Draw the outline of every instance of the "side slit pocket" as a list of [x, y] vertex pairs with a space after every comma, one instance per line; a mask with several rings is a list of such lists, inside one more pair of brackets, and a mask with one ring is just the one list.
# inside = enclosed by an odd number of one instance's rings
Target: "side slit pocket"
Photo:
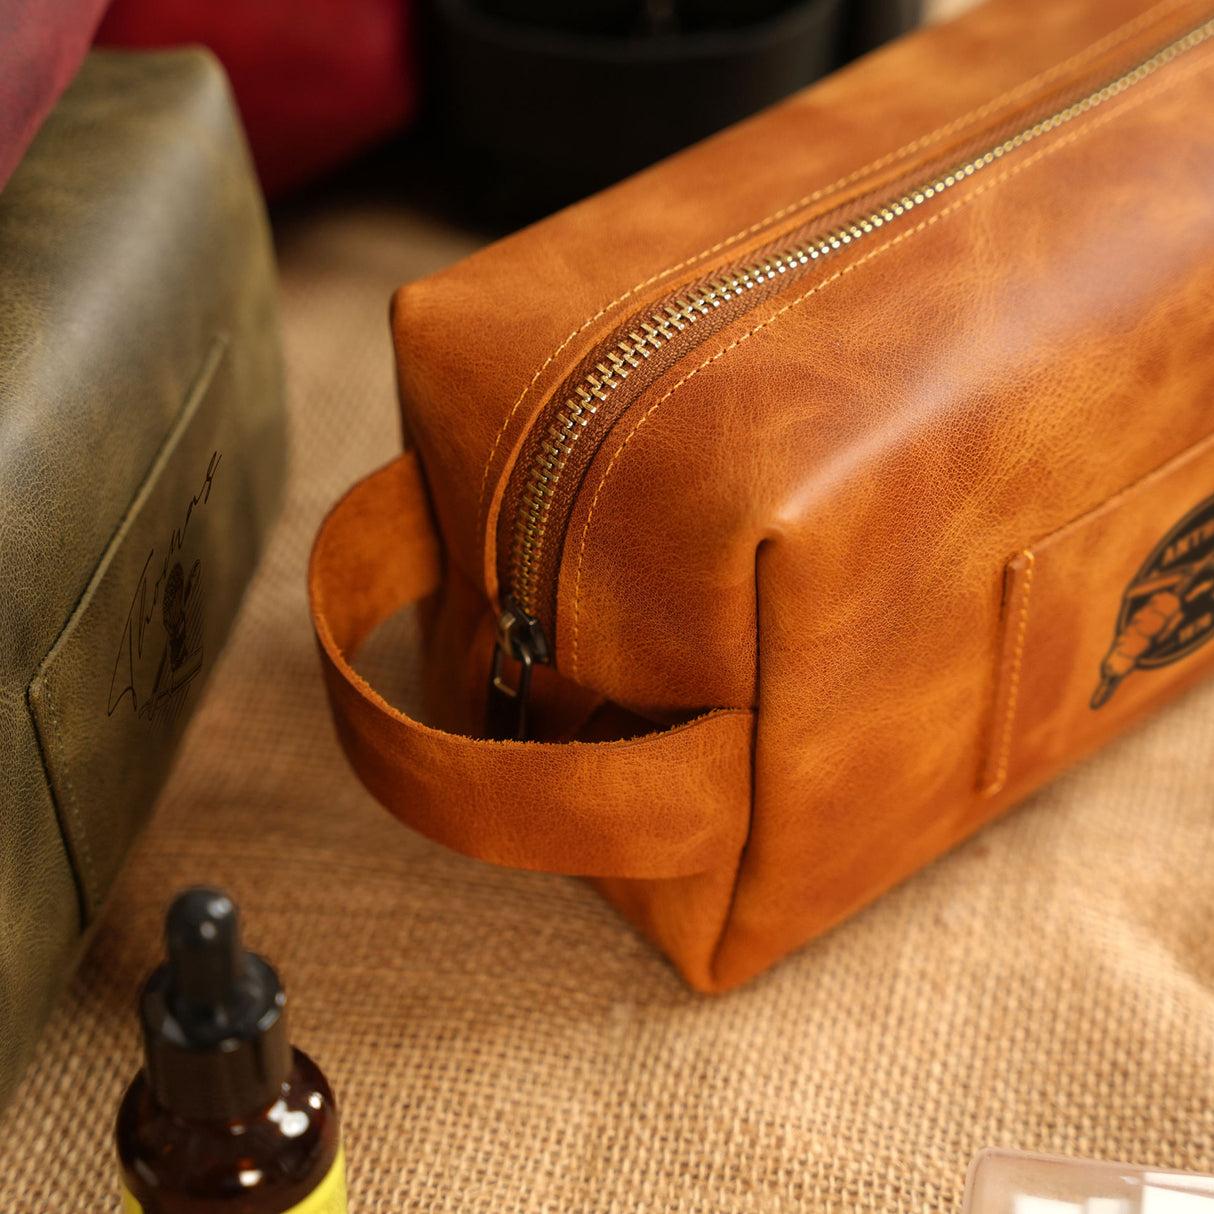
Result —
[[1214, 435], [1178, 455], [1104, 503], [1015, 554], [1007, 563], [999, 665], [994, 706], [979, 783], [981, 794], [992, 797], [1096, 747], [1198, 679], [1214, 662], [1214, 437]]

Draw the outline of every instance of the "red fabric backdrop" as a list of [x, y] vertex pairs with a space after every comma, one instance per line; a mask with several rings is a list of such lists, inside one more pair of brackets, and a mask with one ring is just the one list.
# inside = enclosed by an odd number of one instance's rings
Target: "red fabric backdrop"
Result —
[[238, 101], [261, 178], [268, 194], [279, 194], [354, 155], [404, 124], [415, 109], [416, 88], [409, 0], [114, 0], [97, 33], [98, 44], [148, 48], [197, 43], [210, 47], [226, 67]]

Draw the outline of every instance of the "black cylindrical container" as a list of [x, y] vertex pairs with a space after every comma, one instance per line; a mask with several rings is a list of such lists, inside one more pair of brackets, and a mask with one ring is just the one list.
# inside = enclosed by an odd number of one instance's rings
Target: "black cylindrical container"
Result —
[[563, 7], [552, 0], [432, 0], [432, 85], [438, 120], [452, 165], [487, 214], [508, 223], [530, 219], [596, 191], [775, 102], [829, 72], [840, 60], [843, 0], [694, 0], [640, 6], [637, 0], [601, 0]]

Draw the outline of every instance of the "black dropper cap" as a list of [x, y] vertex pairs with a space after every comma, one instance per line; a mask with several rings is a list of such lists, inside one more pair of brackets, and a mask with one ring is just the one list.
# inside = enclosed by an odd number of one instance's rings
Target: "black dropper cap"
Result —
[[236, 1120], [263, 1109], [278, 1098], [294, 1062], [286, 1032], [285, 997], [276, 973], [264, 959], [243, 949], [236, 907], [226, 893], [209, 887], [193, 887], [176, 896], [166, 920], [167, 962], [154, 971], [145, 985], [141, 1000], [147, 1078], [154, 1098], [163, 1107], [186, 1118]]

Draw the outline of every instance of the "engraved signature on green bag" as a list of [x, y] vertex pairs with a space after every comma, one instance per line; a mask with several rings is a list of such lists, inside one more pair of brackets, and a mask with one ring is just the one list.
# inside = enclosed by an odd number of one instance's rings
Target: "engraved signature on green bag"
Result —
[[195, 559], [187, 565], [182, 553], [197, 511], [208, 503], [221, 456], [218, 450], [211, 455], [201, 487], [189, 500], [180, 526], [173, 529], [160, 557], [155, 546], [148, 554], [130, 603], [116, 654], [106, 713], [111, 717], [129, 696], [131, 710], [142, 719], [171, 721], [184, 700], [193, 679], [201, 672], [203, 661], [203, 596], [202, 560]]

